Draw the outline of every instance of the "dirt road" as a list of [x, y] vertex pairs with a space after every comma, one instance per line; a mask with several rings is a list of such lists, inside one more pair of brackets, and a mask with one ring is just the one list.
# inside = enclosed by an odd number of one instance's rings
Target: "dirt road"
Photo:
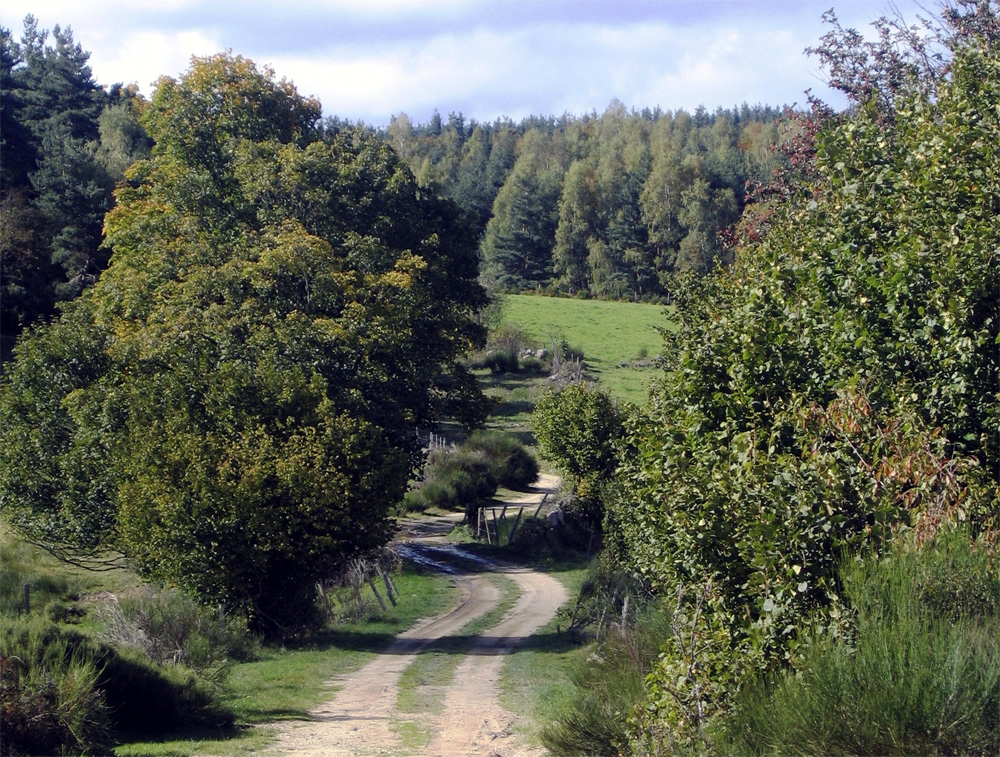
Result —
[[[454, 575], [461, 592], [457, 605], [443, 615], [425, 620], [398, 636], [392, 645], [364, 668], [332, 682], [339, 690], [334, 698], [313, 710], [311, 720], [280, 724], [274, 751], [283, 755], [410, 755], [397, 734], [401, 724], [416, 717], [399, 712], [396, 706], [399, 678], [420, 652], [439, 640], [459, 634], [463, 627], [496, 607], [502, 595], [489, 579], [489, 573], [500, 573], [517, 583], [522, 595], [501, 622], [473, 639], [444, 694], [442, 715], [421, 717], [419, 727], [432, 735], [430, 743], [418, 752], [423, 755], [527, 755], [540, 753], [526, 748], [511, 731], [516, 718], [500, 706], [498, 682], [504, 658], [552, 618], [568, 596], [563, 586], [552, 577], [526, 569], [487, 561], [443, 540], [443, 535], [458, 521], [448, 517], [424, 520], [414, 525], [403, 547], [408, 557]], [[537, 503], [546, 491], [559, 485], [554, 477], [542, 477], [534, 493], [517, 502]]]

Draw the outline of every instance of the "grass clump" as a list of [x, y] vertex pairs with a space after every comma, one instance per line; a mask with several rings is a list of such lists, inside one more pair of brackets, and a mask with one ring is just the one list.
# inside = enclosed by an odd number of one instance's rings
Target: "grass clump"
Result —
[[856, 612], [852, 635], [846, 639], [820, 639], [807, 651], [801, 673], [754, 681], [738, 696], [718, 742], [721, 751], [736, 754], [794, 753], [805, 754], [1000, 754], [1000, 571], [995, 553], [956, 532], [920, 550], [898, 549], [884, 559], [870, 558], [843, 569], [846, 596]]
[[671, 631], [671, 614], [656, 607], [645, 608], [631, 628], [610, 630], [604, 634], [592, 653], [578, 666], [571, 676], [575, 687], [575, 694], [569, 707], [541, 730], [541, 741], [553, 755], [571, 757], [584, 754], [620, 754], [628, 742], [629, 732], [628, 719], [645, 696], [645, 679]]
[[167, 730], [194, 725], [221, 727], [232, 725], [233, 715], [217, 704], [216, 695], [189, 671], [159, 669], [143, 657], [133, 656], [101, 643], [83, 633], [36, 616], [0, 619], [0, 711], [4, 723], [3, 754], [28, 754], [87, 753], [107, 751], [117, 733]]
[[568, 636], [596, 638], [592, 653], [577, 664], [571, 675], [575, 693], [567, 707], [547, 724], [540, 733], [542, 743], [553, 755], [620, 754], [628, 742], [628, 719], [646, 694], [645, 678], [659, 656], [661, 648], [672, 632], [672, 613], [653, 601], [640, 582], [622, 572], [611, 560], [600, 558], [593, 562], [580, 584], [576, 605], [560, 613], [561, 619], [568, 627]]
[[176, 590], [144, 587], [138, 591], [99, 607], [96, 612], [100, 622], [99, 639], [119, 648], [134, 648], [143, 653], [151, 662], [161, 665], [181, 663], [194, 670], [201, 671], [233, 661], [247, 661], [255, 658], [260, 648], [259, 640], [249, 630], [245, 619], [240, 615], [227, 616], [219, 609], [206, 608]]

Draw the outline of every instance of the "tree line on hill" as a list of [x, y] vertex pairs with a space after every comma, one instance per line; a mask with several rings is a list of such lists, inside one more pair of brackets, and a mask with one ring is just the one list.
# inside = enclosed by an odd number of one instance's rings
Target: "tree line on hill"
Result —
[[414, 125], [404, 113], [394, 118], [384, 135], [409, 164], [420, 184], [435, 187], [470, 213], [481, 234], [482, 274], [489, 287], [510, 292], [532, 290], [615, 299], [653, 299], [668, 296], [670, 275], [681, 272], [706, 273], [725, 255], [720, 233], [739, 217], [747, 201], [747, 187], [768, 182], [784, 160], [775, 146], [787, 137], [780, 122], [787, 110], [766, 106], [694, 111], [630, 110], [615, 100], [603, 114], [525, 119], [517, 124], [505, 119], [489, 124], [467, 122], [460, 113], [451, 113], [446, 122], [437, 113], [428, 124]]
[[[747, 187], [768, 182], [784, 158], [774, 147], [786, 137], [779, 122], [784, 109], [758, 105], [708, 111], [629, 110], [615, 101], [604, 113], [475, 123], [454, 112], [444, 121], [437, 112], [428, 124], [413, 124], [405, 114], [397, 115], [386, 129], [377, 131], [331, 116], [317, 126], [327, 132], [366, 130], [392, 146], [411, 169], [418, 183], [453, 200], [466, 212], [479, 237], [483, 281], [490, 288], [505, 291], [537, 290], [614, 299], [658, 299], [669, 295], [671, 274], [708, 271], [726, 254], [720, 235], [741, 213], [748, 199]], [[112, 250], [102, 239], [102, 221], [115, 202], [113, 190], [131, 163], [148, 156], [153, 143], [140, 118], [150, 103], [131, 85], [100, 86], [93, 78], [86, 53], [67, 29], [44, 30], [28, 15], [19, 42], [8, 28], [0, 29], [0, 83], [3, 161], [0, 167], [0, 265], [0, 334], [5, 356], [23, 328], [56, 312], [56, 303], [77, 297], [107, 266]]]
[[74, 42], [70, 29], [53, 28], [51, 35], [28, 16], [20, 42], [15, 41], [9, 29], [0, 28], [0, 131], [3, 159], [0, 163], [0, 266], [0, 318], [5, 356], [16, 335], [28, 324], [53, 315], [57, 302], [74, 298], [95, 281], [108, 262], [110, 251], [101, 245], [104, 214], [113, 206], [113, 190], [130, 163], [149, 154], [150, 141], [137, 119], [145, 103], [133, 87], [101, 88], [94, 80], [87, 62], [90, 55]]

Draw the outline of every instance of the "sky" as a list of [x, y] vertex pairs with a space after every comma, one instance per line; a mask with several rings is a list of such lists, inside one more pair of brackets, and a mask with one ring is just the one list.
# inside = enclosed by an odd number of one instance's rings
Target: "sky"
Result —
[[752, 105], [803, 105], [807, 88], [838, 108], [844, 103], [825, 87], [818, 61], [804, 54], [828, 29], [821, 14], [833, 6], [843, 25], [869, 32], [871, 20], [896, 8], [907, 19], [920, 10], [913, 0], [829, 0], [353, 0], [211, 0], [3, 0], [0, 23], [20, 39], [25, 14], [34, 14], [40, 28], [71, 27], [75, 41], [91, 54], [90, 65], [100, 85], [135, 82], [148, 98], [159, 76], [179, 77], [188, 69], [192, 58], [228, 50], [274, 69], [277, 77], [292, 80], [301, 94], [319, 98], [325, 114], [380, 127], [404, 111], [414, 123], [427, 123], [435, 110], [446, 116], [453, 111], [485, 123], [496, 119], [603, 112], [615, 98], [629, 108], [695, 109]]

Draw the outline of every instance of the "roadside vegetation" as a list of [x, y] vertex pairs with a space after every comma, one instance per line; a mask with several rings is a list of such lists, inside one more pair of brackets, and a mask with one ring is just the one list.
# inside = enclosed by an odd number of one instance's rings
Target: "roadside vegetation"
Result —
[[[946, 753], [989, 754], [997, 749], [996, 584], [1000, 519], [1000, 359], [1000, 268], [997, 264], [999, 173], [988, 149], [1000, 136], [1000, 15], [995, 3], [959, 3], [926, 35], [913, 35], [890, 20], [879, 20], [880, 41], [869, 43], [834, 24], [818, 52], [857, 107], [837, 117], [818, 105], [792, 149], [791, 172], [779, 175], [735, 228], [732, 265], [674, 288], [676, 332], [666, 335], [663, 369], [645, 407], [627, 410], [613, 473], [600, 490], [606, 556], [629, 580], [603, 582], [604, 604], [621, 609], [640, 585], [649, 601], [632, 626], [598, 632], [596, 658], [580, 666], [576, 704], [545, 730], [548, 748], [557, 753], [910, 754]], [[586, 413], [584, 404], [555, 399], [547, 412]]]
[[[0, 380], [0, 709], [6, 753], [238, 754], [268, 737], [247, 727], [303, 715], [324, 696], [323, 681], [357, 667], [402, 629], [453, 600], [451, 582], [392, 559], [393, 514], [476, 509], [554, 469], [565, 483], [544, 517], [528, 518], [502, 555], [558, 572], [577, 592], [555, 622], [512, 659], [503, 676], [506, 702], [535, 720], [525, 734], [555, 754], [996, 753], [1000, 750], [1000, 393], [1000, 212], [1000, 11], [995, 0], [960, 0], [918, 33], [882, 18], [874, 42], [833, 24], [815, 52], [853, 105], [840, 115], [815, 102], [779, 139], [766, 112], [743, 130], [756, 148], [779, 144], [782, 151], [746, 167], [758, 183], [737, 192], [697, 160], [674, 165], [669, 136], [701, 135], [699, 154], [731, 159], [725, 118], [642, 117], [615, 109], [593, 123], [526, 129], [493, 191], [493, 217], [480, 216], [483, 247], [456, 204], [428, 192], [382, 134], [319, 119], [319, 105], [256, 64], [229, 53], [198, 60], [180, 81], [162, 80], [151, 103], [121, 90], [109, 101], [63, 34], [60, 60], [23, 59], [4, 29], [4, 116], [68, 54], [86, 105], [87, 134], [61, 134], [93, 192], [74, 257], [65, 249], [67, 212], [48, 220], [21, 262], [47, 275], [34, 293], [4, 285], [20, 337]], [[43, 136], [64, 120], [54, 111], [11, 134], [32, 161], [3, 164], [4, 180], [37, 194], [3, 194], [4, 211], [48, 207], [72, 189], [57, 184]], [[452, 660], [429, 653], [404, 680], [404, 709], [448, 677]], [[593, 150], [549, 161], [560, 138], [594, 130]], [[506, 294], [489, 303], [483, 282], [508, 291], [562, 291], [575, 299]], [[104, 133], [136, 138], [116, 156], [100, 152]], [[555, 213], [516, 207], [515, 198], [546, 196]], [[391, 608], [374, 596], [376, 578], [397, 585]], [[614, 294], [660, 304], [601, 302], [587, 297]], [[682, 207], [653, 202], [669, 188]], [[45, 41], [29, 23], [25, 46]], [[97, 248], [98, 214], [108, 235]], [[417, 748], [427, 734], [403, 734]]]

